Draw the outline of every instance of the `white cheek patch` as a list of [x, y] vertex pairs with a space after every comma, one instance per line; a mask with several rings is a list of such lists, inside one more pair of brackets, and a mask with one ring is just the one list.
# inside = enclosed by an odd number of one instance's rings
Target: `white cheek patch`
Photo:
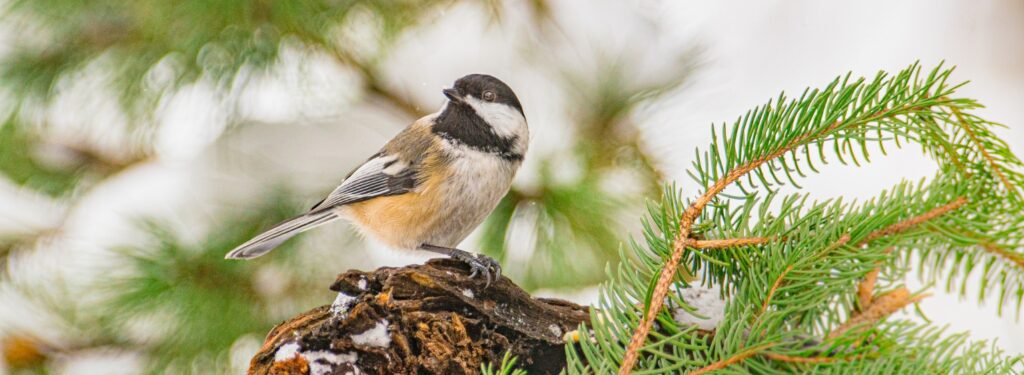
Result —
[[482, 101], [471, 96], [465, 96], [464, 101], [469, 104], [480, 117], [490, 124], [496, 134], [505, 138], [517, 137], [522, 140], [528, 138], [528, 130], [526, 120], [520, 112], [514, 108], [505, 104]]

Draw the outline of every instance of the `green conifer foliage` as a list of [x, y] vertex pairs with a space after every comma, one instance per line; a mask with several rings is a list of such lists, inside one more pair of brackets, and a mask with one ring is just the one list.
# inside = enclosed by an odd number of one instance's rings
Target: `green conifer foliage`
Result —
[[[611, 280], [602, 287], [601, 301], [593, 311], [593, 327], [582, 327], [579, 342], [568, 344], [569, 373], [653, 373], [720, 370], [739, 373], [786, 373], [812, 371], [843, 373], [1004, 373], [1022, 370], [1024, 357], [1005, 355], [992, 345], [969, 342], [963, 334], [947, 334], [944, 328], [885, 317], [927, 296], [927, 291], [908, 291], [901, 281], [914, 270], [931, 283], [945, 282], [948, 289], [976, 289], [982, 298], [1019, 311], [1024, 293], [1024, 265], [1021, 261], [1022, 163], [992, 131], [999, 125], [970, 114], [980, 104], [955, 96], [960, 84], [949, 83], [952, 70], [941, 66], [927, 71], [916, 64], [894, 74], [881, 73], [870, 79], [842, 76], [820, 89], [809, 89], [793, 100], [783, 95], [714, 130], [712, 144], [701, 152], [689, 173], [703, 192], [690, 199], [674, 186], [666, 188], [662, 201], [650, 204], [643, 237], [621, 251], [625, 263], [609, 270]], [[918, 147], [938, 165], [937, 175], [924, 181], [904, 181], [866, 201], [817, 200], [805, 193], [782, 195], [777, 190], [835, 162], [859, 165], [883, 156], [888, 148]], [[697, 311], [680, 293], [692, 285], [719, 286], [727, 303], [722, 322], [711, 332], [675, 321], [676, 311]], [[983, 272], [981, 286], [964, 282], [971, 272]]]

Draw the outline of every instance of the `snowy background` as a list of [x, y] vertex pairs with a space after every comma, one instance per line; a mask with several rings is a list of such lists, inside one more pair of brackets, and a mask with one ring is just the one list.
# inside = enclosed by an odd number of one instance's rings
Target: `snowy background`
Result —
[[[1009, 127], [998, 132], [1020, 156], [1024, 149], [1024, 1], [959, 2], [945, 1], [866, 1], [850, 3], [811, 1], [764, 1], [745, 4], [689, 1], [618, 2], [553, 1], [551, 12], [559, 22], [561, 36], [542, 49], [530, 24], [529, 10], [503, 4], [502, 23], [492, 24], [486, 7], [473, 3], [452, 5], [431, 21], [403, 34], [379, 68], [385, 84], [429, 112], [443, 103], [440, 89], [466, 73], [486, 72], [503, 79], [514, 88], [524, 105], [533, 137], [526, 164], [515, 186], [526, 192], [541, 183], [540, 161], [563, 152], [574, 134], [565, 127], [575, 112], [570, 95], [552, 80], [552, 72], [569, 67], [588, 73], [590, 57], [603, 53], [624, 56], [635, 82], [656, 82], [674, 69], [691, 69], [666, 57], [684, 52], [696, 68], [681, 87], [630, 112], [645, 150], [651, 154], [664, 178], [690, 184], [685, 172], [696, 149], [709, 143], [709, 124], [727, 122], [783, 91], [790, 93], [825, 84], [839, 74], [872, 75], [879, 70], [894, 71], [920, 60], [927, 69], [942, 61], [957, 68], [953, 79], [972, 81], [958, 93], [987, 105], [979, 114]], [[295, 46], [284, 45], [280, 62], [266, 73], [253, 73], [247, 85], [220, 96], [214, 86], [198, 82], [161, 99], [155, 108], [152, 156], [66, 200], [40, 194], [0, 177], [0, 234], [11, 236], [54, 231], [9, 256], [6, 277], [12, 283], [52, 286], [52, 275], [58, 275], [68, 295], [90, 300], [92, 281], [102, 279], [112, 263], [111, 249], [149, 241], [137, 224], [140, 217], [160, 219], [187, 241], [200, 242], [213, 231], [224, 212], [242, 212], [284, 180], [296, 202], [314, 202], [413, 118], [363, 92], [355, 74], [327, 56]], [[128, 121], [85, 73], [64, 83], [53, 105], [30, 115], [27, 121], [47, 124], [47, 138], [82, 141], [114, 158], [124, 153], [123, 145], [132, 135]], [[935, 167], [918, 153], [904, 149], [863, 168], [834, 166], [807, 179], [803, 186], [818, 197], [869, 197], [900, 179], [919, 179], [930, 175]], [[334, 224], [309, 233], [296, 251], [321, 267], [321, 286], [337, 271], [421, 262], [430, 255], [399, 253], [361, 242], [345, 224]], [[949, 295], [934, 287], [935, 295], [920, 304], [930, 320], [952, 326], [953, 331], [969, 330], [975, 339], [995, 339], [1010, 353], [1024, 353], [1024, 327], [1011, 312], [999, 318], [992, 303], [979, 307], [974, 296]], [[75, 340], [57, 323], [60, 319], [17, 288], [0, 287], [0, 333], [25, 332], [50, 347], [64, 347]], [[52, 368], [58, 373], [135, 373], [142, 360], [132, 353], [99, 348], [63, 354]], [[243, 368], [261, 341], [261, 336], [244, 336], [233, 344], [230, 358], [235, 370]], [[592, 285], [569, 288], [541, 288], [540, 293], [590, 303], [597, 295]], [[285, 271], [271, 267], [253, 278], [257, 289], [271, 294], [284, 292], [277, 281]], [[527, 272], [515, 260], [529, 258], [510, 246], [506, 270], [513, 279]], [[22, 30], [11, 24], [0, 26], [0, 54], [9, 52], [4, 43]], [[284, 306], [276, 314], [280, 320], [311, 306], [300, 303]], [[63, 153], [42, 151], [40, 157], [60, 164]], [[12, 101], [0, 96], [0, 110], [11, 111]], [[149, 326], [141, 322], [136, 336], [152, 335]], [[246, 126], [230, 126], [240, 118]]]

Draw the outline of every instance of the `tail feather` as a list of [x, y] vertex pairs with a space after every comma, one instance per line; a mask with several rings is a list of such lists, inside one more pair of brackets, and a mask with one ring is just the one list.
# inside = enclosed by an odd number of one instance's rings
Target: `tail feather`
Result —
[[266, 254], [293, 236], [302, 232], [331, 221], [337, 218], [336, 214], [329, 210], [310, 213], [295, 217], [278, 224], [272, 228], [237, 247], [228, 253], [224, 258], [231, 259], [248, 259], [257, 257]]

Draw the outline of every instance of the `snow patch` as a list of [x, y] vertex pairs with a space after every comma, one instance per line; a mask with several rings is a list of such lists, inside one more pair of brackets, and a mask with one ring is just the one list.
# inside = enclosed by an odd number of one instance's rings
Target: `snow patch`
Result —
[[720, 297], [720, 290], [716, 287], [710, 288], [699, 286], [692, 286], [679, 291], [684, 301], [697, 311], [691, 312], [681, 308], [674, 309], [673, 314], [674, 320], [681, 324], [694, 325], [703, 330], [714, 330], [720, 323], [724, 317], [726, 301]]
[[274, 361], [279, 362], [291, 360], [299, 356], [307, 361], [311, 375], [320, 375], [333, 374], [342, 364], [347, 364], [345, 368], [347, 374], [358, 375], [362, 374], [361, 370], [354, 365], [358, 359], [358, 354], [354, 352], [336, 354], [329, 351], [323, 350], [300, 352], [301, 347], [299, 343], [292, 341], [280, 346], [275, 353]]
[[379, 322], [365, 332], [351, 336], [352, 342], [358, 345], [366, 345], [384, 348], [386, 348], [390, 345], [391, 339], [388, 329], [389, 322], [386, 319]]
[[474, 298], [475, 295], [474, 294], [472, 290], [468, 289], [463, 289], [462, 292], [463, 295], [469, 298]]
[[[332, 374], [337, 367], [344, 363], [354, 364], [358, 359], [357, 353], [351, 352], [338, 354], [323, 350], [311, 351], [301, 353], [306, 359], [309, 365], [310, 375], [321, 375]], [[360, 368], [350, 365], [352, 372], [356, 375], [361, 374]]]
[[296, 342], [289, 342], [280, 346], [275, 353], [274, 360], [276, 362], [280, 362], [289, 360], [295, 357], [300, 349], [300, 345]]
[[330, 310], [333, 316], [336, 317], [342, 316], [347, 313], [348, 310], [356, 300], [356, 297], [350, 296], [344, 293], [339, 293], [335, 300], [332, 304]]
[[560, 337], [564, 334], [563, 333], [561, 329], [558, 325], [554, 324], [552, 324], [548, 326], [549, 331], [551, 331], [556, 337]]

